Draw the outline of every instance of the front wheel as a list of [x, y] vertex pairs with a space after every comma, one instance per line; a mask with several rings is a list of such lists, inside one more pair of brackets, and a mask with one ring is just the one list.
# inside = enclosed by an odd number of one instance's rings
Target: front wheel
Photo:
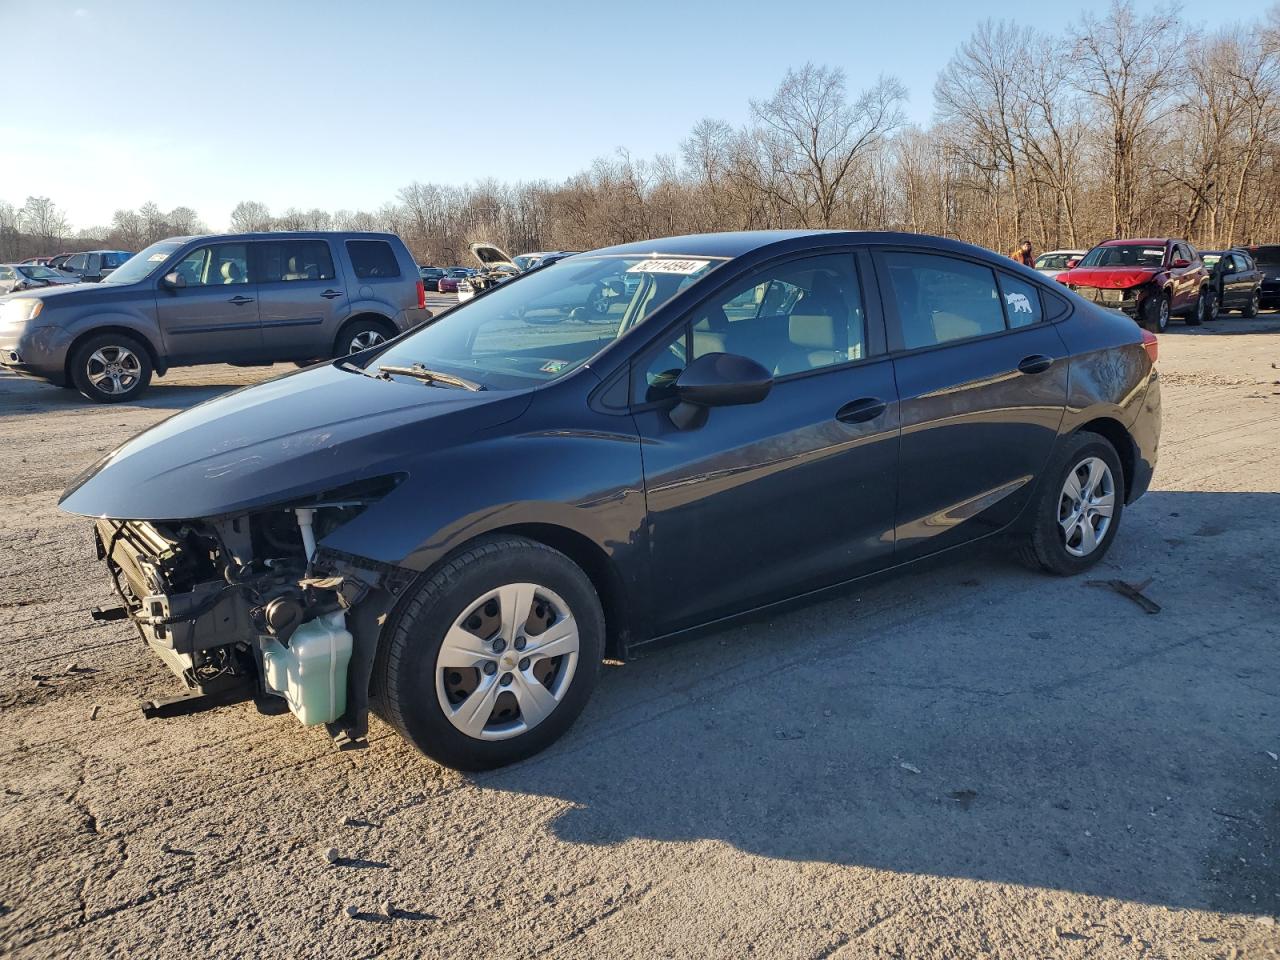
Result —
[[1042, 478], [1035, 500], [1027, 508], [1032, 512], [1030, 528], [1020, 545], [1020, 555], [1029, 566], [1059, 575], [1074, 575], [1090, 568], [1105, 556], [1115, 538], [1124, 506], [1124, 480], [1122, 466], [1114, 449], [1104, 437], [1088, 432], [1080, 432], [1062, 440], [1063, 446]]
[[1209, 291], [1207, 295], [1207, 300], [1204, 320], [1209, 321], [1215, 321], [1219, 319], [1221, 308], [1221, 299], [1219, 295], [1216, 291]]
[[134, 337], [118, 333], [106, 333], [91, 337], [76, 349], [70, 361], [71, 380], [77, 390], [88, 399], [103, 403], [114, 403], [132, 400], [144, 391], [150, 383], [153, 370], [150, 356], [145, 346]]
[[1256, 318], [1260, 309], [1260, 296], [1259, 291], [1255, 289], [1252, 294], [1247, 304], [1241, 311], [1242, 317], [1249, 319]]
[[1142, 308], [1143, 316], [1142, 326], [1151, 332], [1162, 333], [1167, 329], [1170, 315], [1171, 304], [1169, 294], [1163, 293], [1148, 298]]
[[452, 557], [408, 595], [383, 633], [375, 675], [376, 695], [382, 714], [418, 749], [441, 764], [459, 770], [484, 770], [523, 760], [548, 746], [566, 731], [584, 707], [597, 680], [604, 649], [605, 624], [601, 605], [589, 578], [565, 555], [535, 541], [510, 536], [482, 538]]

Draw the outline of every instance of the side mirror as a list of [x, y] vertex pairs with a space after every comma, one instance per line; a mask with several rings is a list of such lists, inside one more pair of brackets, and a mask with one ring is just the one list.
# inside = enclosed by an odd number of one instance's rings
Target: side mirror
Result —
[[1070, 270], [1074, 268], [1079, 265], [1081, 258], [1070, 258], [1066, 264], [1066, 269]]
[[1189, 267], [1191, 264], [1189, 260], [1180, 258], [1174, 260], [1172, 263], [1172, 267], [1178, 269]]
[[725, 353], [708, 353], [692, 361], [675, 381], [674, 392], [679, 402], [668, 414], [674, 425], [681, 429], [689, 429], [702, 425], [709, 407], [752, 404], [762, 401], [769, 393], [773, 384], [773, 377], [762, 365], [746, 357]]
[[187, 285], [185, 278], [181, 273], [174, 271], [164, 276], [161, 281], [164, 286], [170, 289], [184, 289]]

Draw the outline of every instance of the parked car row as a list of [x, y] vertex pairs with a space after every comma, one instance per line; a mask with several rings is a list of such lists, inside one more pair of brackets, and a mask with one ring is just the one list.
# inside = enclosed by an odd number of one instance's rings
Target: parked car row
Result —
[[1187, 241], [1174, 238], [1109, 239], [1087, 251], [1063, 250], [1047, 252], [1036, 259], [1035, 268], [1095, 303], [1123, 311], [1148, 330], [1162, 332], [1176, 315], [1192, 326], [1217, 319], [1223, 310], [1238, 310], [1244, 317], [1255, 317], [1264, 303], [1280, 300], [1280, 246], [1251, 248], [1267, 252], [1274, 276], [1271, 299], [1265, 293], [1266, 277], [1248, 250], [1238, 249], [1200, 252]]
[[290, 360], [300, 365], [368, 350], [428, 319], [423, 282], [404, 242], [394, 234], [351, 232], [278, 232], [171, 238], [154, 244], [115, 268], [99, 284], [71, 283], [28, 288], [0, 299], [0, 364], [17, 373], [76, 389], [92, 401], [109, 402], [129, 401], [145, 390], [152, 376], [173, 367], [212, 363], [256, 365]]
[[78, 278], [47, 266], [25, 262], [15, 264], [0, 264], [0, 294], [4, 294], [43, 287], [78, 283]]
[[65, 253], [49, 257], [34, 257], [25, 259], [16, 265], [27, 266], [42, 266], [57, 270], [74, 278], [71, 282], [99, 282], [132, 256], [131, 252], [119, 250], [95, 250], [77, 253]]

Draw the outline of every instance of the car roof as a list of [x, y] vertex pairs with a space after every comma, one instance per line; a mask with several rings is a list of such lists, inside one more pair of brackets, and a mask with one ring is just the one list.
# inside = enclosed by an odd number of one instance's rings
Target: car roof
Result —
[[257, 232], [206, 234], [166, 237], [163, 242], [185, 243], [192, 241], [247, 240], [296, 239], [328, 239], [333, 238], [386, 240], [390, 238], [397, 238], [397, 235], [388, 231], [259, 231]]
[[1185, 242], [1183, 241], [1177, 241], [1171, 238], [1128, 238], [1126, 239], [1115, 239], [1104, 241], [1098, 246], [1113, 246], [1135, 244], [1139, 244], [1154, 245], [1158, 244], [1163, 245], [1174, 242]]
[[1045, 256], [1061, 254], [1069, 254], [1086, 253], [1088, 250], [1076, 249], [1057, 249], [1053, 250], [1044, 251], [1037, 256]]
[[652, 239], [586, 251], [582, 256], [613, 255], [667, 255], [671, 256], [733, 258], [775, 247], [781, 252], [805, 248], [857, 244], [872, 244], [921, 246], [990, 258], [999, 256], [990, 250], [952, 239], [922, 234], [889, 231], [807, 230], [760, 230], [686, 235]]

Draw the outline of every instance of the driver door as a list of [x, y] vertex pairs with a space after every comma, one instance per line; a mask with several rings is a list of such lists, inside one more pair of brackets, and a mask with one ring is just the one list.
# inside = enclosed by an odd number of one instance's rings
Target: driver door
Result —
[[258, 288], [249, 275], [248, 245], [243, 242], [204, 244], [188, 252], [173, 269], [185, 280], [185, 287], [173, 288], [161, 283], [157, 291], [157, 315], [169, 359], [179, 364], [253, 362], [263, 359], [263, 343], [258, 310]]
[[[860, 277], [870, 276], [868, 260], [860, 272], [853, 252], [794, 260], [766, 269], [717, 293], [658, 345], [632, 363], [632, 410], [642, 441], [651, 556], [655, 633], [669, 633], [852, 578], [889, 565], [893, 558], [899, 419], [892, 363], [883, 357], [883, 330], [878, 310], [869, 315]], [[701, 425], [685, 430], [673, 425], [671, 386], [689, 359], [716, 352], [746, 355], [775, 374], [770, 394], [758, 404], [713, 408]]]

